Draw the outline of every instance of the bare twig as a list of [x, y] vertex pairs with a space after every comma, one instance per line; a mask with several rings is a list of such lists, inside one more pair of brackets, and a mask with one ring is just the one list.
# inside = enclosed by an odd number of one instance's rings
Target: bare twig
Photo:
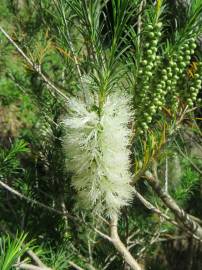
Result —
[[145, 0], [142, 0], [139, 7], [139, 14], [137, 24], [137, 37], [138, 49], [140, 45], [140, 36], [142, 23], [141, 19], [143, 8], [145, 4]]
[[92, 265], [93, 264], [93, 260], [92, 251], [90, 237], [88, 240], [88, 246], [89, 260]]
[[33, 251], [29, 249], [29, 250], [26, 251], [26, 252], [38, 266], [42, 268], [47, 268], [47, 267], [40, 259]]
[[126, 262], [131, 268], [131, 269], [136, 270], [142, 270], [142, 269], [138, 263], [133, 257], [122, 242], [119, 237], [117, 228], [118, 224], [118, 219], [117, 215], [114, 215], [111, 219], [111, 234], [112, 242], [115, 247], [123, 257]]
[[105, 224], [110, 225], [110, 224], [105, 218], [98, 214], [96, 214], [97, 217], [102, 220]]
[[130, 244], [130, 242], [134, 236], [138, 234], [140, 231], [140, 229], [136, 229], [138, 230], [135, 230], [132, 234], [128, 236], [127, 240]]
[[[57, 214], [63, 215], [65, 214], [61, 211], [48, 206], [34, 199], [32, 199], [22, 194], [9, 186], [5, 183], [1, 181], [0, 182], [0, 186], [7, 190], [18, 197], [25, 200], [30, 203], [33, 204], [38, 205], [40, 207], [44, 208], [49, 211], [53, 212]], [[69, 215], [67, 212], [66, 215], [68, 214], [69, 217]]]
[[77, 270], [85, 270], [79, 266], [75, 263], [71, 261], [68, 261], [69, 265], [70, 265], [76, 269]]
[[31, 264], [21, 263], [14, 265], [20, 269], [27, 270], [52, 270], [51, 268], [45, 267], [36, 266]]
[[142, 203], [146, 208], [152, 211], [160, 216], [161, 216], [174, 225], [180, 227], [178, 223], [170, 217], [162, 212], [152, 204], [148, 201], [135, 189], [134, 188], [134, 192], [136, 196]]
[[89, 262], [84, 256], [80, 254], [79, 250], [71, 243], [71, 245], [70, 243], [71, 247], [80, 259], [85, 263], [87, 268], [90, 270], [96, 270], [96, 268], [91, 264]]
[[184, 229], [189, 230], [187, 231], [193, 234], [191, 235], [199, 240], [202, 240], [202, 227], [187, 214], [184, 210], [179, 207], [173, 198], [162, 189], [160, 185], [156, 176], [156, 171], [154, 176], [151, 172], [147, 171], [145, 174], [145, 177], [147, 181], [153, 189], [165, 204], [173, 213], [175, 215], [176, 219], [176, 220], [181, 223], [179, 224], [184, 226]]
[[105, 267], [104, 265], [103, 270], [106, 270], [109, 266], [117, 257], [117, 255], [112, 255], [114, 256], [110, 256], [108, 260], [106, 262]]
[[60, 90], [45, 76], [42, 72], [40, 68], [40, 66], [36, 65], [23, 51], [11, 37], [0, 25], [0, 30], [3, 34], [8, 40], [16, 49], [18, 52], [26, 61], [32, 68], [34, 70], [38, 73], [43, 80], [55, 93], [59, 95], [66, 100], [69, 100], [69, 98]]
[[178, 148], [178, 150], [183, 157], [188, 161], [189, 161], [189, 162], [197, 172], [201, 175], [202, 175], [202, 171], [200, 169], [187, 155], [181, 150], [179, 145], [178, 144], [176, 140], [175, 139], [175, 143]]
[[169, 193], [168, 192], [168, 158], [166, 155], [165, 166], [165, 192]]
[[[72, 220], [82, 223], [84, 222], [82, 221], [80, 221], [78, 217], [73, 216], [67, 212], [64, 213], [64, 212], [51, 207], [44, 204], [34, 199], [32, 199], [22, 194], [16, 190], [12, 188], [5, 183], [1, 181], [0, 182], [0, 186], [2, 187], [13, 194], [20, 198], [25, 200], [29, 203], [34, 204], [51, 212], [53, 212], [57, 214], [62, 215], [64, 218], [64, 215], [71, 219]], [[98, 229], [93, 227], [89, 224], [86, 225], [89, 226], [90, 226], [92, 230], [93, 230], [97, 233], [103, 238], [106, 239], [111, 242], [112, 240], [109, 236], [103, 233], [99, 230]]]
[[202, 220], [201, 219], [190, 214], [188, 214], [191, 219], [192, 219], [201, 225], [202, 225]]
[[112, 238], [109, 236], [103, 233], [99, 230], [96, 228], [94, 228], [95, 232], [97, 232], [101, 237], [102, 235], [102, 239], [103, 238], [111, 242], [112, 242]]

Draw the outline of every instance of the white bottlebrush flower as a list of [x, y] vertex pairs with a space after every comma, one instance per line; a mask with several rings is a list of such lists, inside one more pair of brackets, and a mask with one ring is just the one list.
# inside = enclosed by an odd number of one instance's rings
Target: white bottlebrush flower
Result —
[[96, 100], [99, 99], [88, 91], [87, 96], [89, 101], [84, 101], [78, 98], [71, 98], [68, 104], [69, 113], [64, 120], [66, 135], [64, 139], [64, 147], [67, 157], [67, 169], [73, 173], [72, 179], [72, 183], [78, 194], [78, 201], [82, 207], [93, 209], [100, 213], [111, 215], [118, 212], [120, 208], [128, 204], [132, 196], [132, 188], [130, 184], [131, 178], [129, 157], [130, 153], [128, 146], [131, 132], [128, 126], [131, 119], [130, 99], [127, 96], [118, 94], [111, 94], [106, 98], [100, 116], [96, 110]]

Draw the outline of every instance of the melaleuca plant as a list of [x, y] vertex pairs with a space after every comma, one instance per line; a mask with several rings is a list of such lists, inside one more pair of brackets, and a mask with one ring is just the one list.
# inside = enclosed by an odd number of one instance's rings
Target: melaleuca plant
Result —
[[129, 91], [125, 91], [121, 84], [120, 79], [125, 70], [119, 66], [120, 62], [119, 50], [122, 43], [121, 36], [125, 31], [126, 24], [130, 19], [132, 12], [136, 6], [127, 3], [128, 1], [113, 2], [113, 14], [114, 26], [110, 48], [104, 51], [101, 40], [102, 34], [102, 24], [100, 20], [102, 12], [102, 2], [100, 1], [86, 3], [81, 1], [73, 4], [69, 2], [69, 7], [79, 21], [79, 31], [82, 36], [84, 42], [89, 39], [89, 54], [85, 55], [87, 59], [90, 70], [81, 72], [79, 66], [79, 73], [80, 76], [77, 97], [70, 98], [67, 107], [69, 112], [64, 119], [64, 123], [66, 135], [64, 142], [64, 148], [67, 154], [67, 167], [73, 174], [72, 179], [72, 183], [78, 194], [78, 200], [83, 208], [94, 210], [97, 214], [104, 214], [111, 216], [118, 214], [121, 208], [129, 203], [132, 197], [132, 188], [131, 184], [132, 176], [130, 169], [131, 165], [130, 158], [130, 140], [132, 136], [132, 132], [131, 125], [134, 118], [132, 104], [132, 97]]
[[[143, 174], [149, 168], [151, 159], [158, 160], [161, 146], [166, 144], [167, 129], [171, 128], [171, 134], [174, 129], [174, 124], [181, 121], [187, 110], [192, 110], [197, 101], [197, 95], [201, 87], [201, 58], [197, 46], [197, 40], [201, 32], [201, 15], [202, 7], [201, 0], [191, 1], [186, 11], [187, 22], [182, 25], [177, 20], [175, 26], [169, 26], [169, 11], [165, 1], [139, 1], [117, 0], [106, 1], [96, 0], [58, 0], [48, 9], [49, 1], [41, 1], [41, 7], [47, 10], [46, 16], [50, 16], [53, 7], [53, 20], [48, 20], [50, 29], [45, 34], [42, 29], [36, 40], [51, 36], [47, 46], [42, 42], [35, 54], [25, 50], [30, 59], [19, 49], [15, 42], [0, 28], [9, 41], [14, 45], [32, 68], [33, 75], [32, 86], [40, 89], [44, 82], [48, 85], [54, 98], [47, 94], [46, 101], [43, 95], [46, 91], [36, 91], [36, 95], [55, 112], [55, 107], [59, 107], [57, 117], [50, 113], [50, 117], [55, 127], [59, 118], [58, 114], [63, 113], [62, 120], [64, 131], [63, 148], [66, 159], [66, 183], [70, 174], [79, 207], [92, 212], [91, 217], [100, 217], [108, 224], [108, 219], [111, 219], [111, 238], [100, 232], [100, 235], [113, 242], [115, 247], [123, 256], [132, 269], [141, 269], [135, 262], [117, 235], [117, 218], [132, 200], [135, 192], [134, 186]], [[55, 190], [56, 195], [52, 201], [52, 206], [56, 207], [60, 199], [59, 192], [63, 179], [63, 167], [58, 154], [58, 149], [52, 148], [48, 158], [57, 159], [58, 172], [49, 176], [50, 183], [56, 179]], [[61, 57], [55, 58], [51, 75], [52, 80], [45, 74], [49, 72], [49, 59], [45, 58], [47, 48], [57, 49]], [[56, 162], [47, 162], [46, 173], [50, 170], [56, 171]], [[62, 200], [61, 207], [67, 224], [66, 210]], [[65, 99], [57, 103], [56, 93]], [[57, 140], [61, 133], [53, 132], [53, 138]], [[56, 83], [51, 82], [57, 77], [62, 74]], [[37, 79], [38, 74], [43, 79], [39, 81], [39, 88]], [[37, 179], [37, 190], [42, 181]], [[68, 198], [64, 185], [63, 195]], [[47, 128], [44, 138], [51, 132]], [[185, 227], [190, 229], [184, 219]], [[57, 66], [58, 59], [62, 62]], [[47, 140], [50, 145], [53, 140]], [[180, 219], [178, 213], [176, 221]], [[159, 205], [160, 196], [157, 196]], [[107, 220], [101, 217], [106, 216]], [[131, 225], [136, 217], [132, 220]]]
[[[75, 59], [80, 57], [81, 63], [75, 62], [78, 72], [78, 87], [74, 97], [70, 99], [67, 105], [68, 114], [64, 117], [64, 124], [66, 135], [64, 142], [64, 149], [67, 154], [67, 169], [73, 173], [72, 183], [78, 194], [78, 200], [84, 208], [93, 209], [97, 212], [111, 216], [114, 212], [116, 213], [131, 200], [132, 192], [131, 182], [133, 173], [132, 168], [131, 151], [133, 142], [138, 135], [143, 134], [153, 127], [165, 109], [177, 117], [178, 110], [187, 106], [191, 107], [195, 101], [201, 86], [201, 63], [198, 59], [192, 76], [189, 75], [189, 70], [192, 63], [192, 56], [196, 54], [197, 39], [201, 31], [201, 20], [200, 13], [202, 8], [199, 1], [192, 1], [187, 11], [187, 24], [173, 29], [172, 34], [168, 34], [168, 22], [166, 18], [167, 8], [163, 1], [157, 1], [156, 5], [147, 4], [140, 9], [139, 3], [134, 4], [127, 1], [112, 1], [112, 23], [105, 34], [110, 40], [107, 48], [102, 44], [103, 32], [103, 25], [108, 23], [103, 18], [103, 1], [73, 1], [67, 1], [65, 7], [60, 3], [57, 8], [61, 13], [68, 32], [78, 32], [78, 40], [74, 37], [75, 45], [72, 41], [70, 48]], [[68, 20], [65, 16], [64, 7], [74, 18], [75, 22], [68, 26]], [[137, 15], [137, 28], [131, 23], [132, 18]], [[88, 61], [88, 69], [84, 66]]]

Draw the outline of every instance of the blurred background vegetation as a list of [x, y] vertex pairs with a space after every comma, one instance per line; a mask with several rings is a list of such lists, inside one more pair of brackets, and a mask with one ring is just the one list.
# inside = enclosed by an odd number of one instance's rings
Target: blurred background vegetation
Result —
[[[68, 263], [73, 261], [85, 269], [90, 269], [88, 263], [93, 263], [96, 269], [128, 269], [121, 258], [110, 244], [95, 235], [94, 231], [87, 224], [93, 224], [93, 220], [81, 213], [75, 206], [74, 191], [70, 184], [70, 176], [65, 172], [64, 156], [62, 148], [62, 139], [63, 131], [59, 124], [61, 117], [65, 111], [63, 102], [49, 92], [45, 84], [37, 73], [27, 65], [4, 36], [0, 33], [0, 180], [30, 199], [24, 199], [5, 189], [0, 187], [0, 217], [1, 244], [10, 241], [23, 241], [28, 243], [34, 239], [29, 245], [40, 257], [44, 263], [57, 270], [68, 269], [76, 269]], [[11, 35], [32, 60], [39, 65], [44, 74], [48, 74], [49, 78], [66, 93], [74, 93], [76, 87], [77, 75], [74, 68], [75, 64], [66, 44], [65, 30], [59, 11], [49, 0], [38, 1], [22, 0], [0, 0], [0, 23]], [[131, 252], [137, 256], [146, 269], [157, 270], [202, 270], [202, 247], [200, 242], [186, 236], [182, 231], [144, 207], [136, 198], [131, 207], [123, 211], [119, 229], [121, 238], [126, 241], [128, 234], [134, 233], [134, 240]], [[164, 178], [165, 168], [169, 171], [169, 191], [177, 201], [186, 211], [202, 220], [202, 185], [201, 181], [202, 161], [202, 152], [200, 123], [202, 115], [199, 108], [191, 124], [185, 121], [182, 128], [166, 147], [166, 157], [160, 163], [161, 173]], [[142, 181], [137, 188], [146, 195], [152, 203], [164, 211], [168, 211], [162, 203], [149, 187], [146, 182]], [[168, 20], [172, 26], [177, 16], [182, 16], [182, 25], [184, 20], [181, 9], [173, 8], [173, 1], [167, 1], [171, 8]], [[82, 222], [68, 219], [65, 215], [66, 211], [79, 217]], [[0, 261], [9, 250], [7, 243], [4, 248], [0, 248]], [[58, 213], [39, 205], [36, 201], [59, 211]], [[83, 58], [82, 63], [82, 68], [88, 70], [88, 65]], [[107, 36], [102, 46], [108, 46]], [[73, 39], [79, 33], [71, 33]], [[26, 238], [19, 233], [27, 233]]]

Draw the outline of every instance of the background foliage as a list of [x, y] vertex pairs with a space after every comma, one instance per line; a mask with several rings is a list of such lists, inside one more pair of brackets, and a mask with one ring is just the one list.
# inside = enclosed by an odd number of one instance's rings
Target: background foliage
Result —
[[[202, 168], [202, 158], [200, 120], [200, 108], [196, 113], [190, 112], [178, 131], [165, 142], [164, 135], [170, 131], [175, 124], [176, 107], [180, 101], [172, 94], [174, 82], [172, 80], [164, 110], [164, 84], [159, 74], [160, 70], [170, 68], [178, 77], [178, 66], [170, 67], [166, 62], [170, 56], [180, 65], [183, 61], [179, 57], [187, 54], [188, 62], [192, 63], [190, 71], [194, 72], [193, 62], [201, 60], [201, 52], [199, 46], [191, 57], [187, 47], [181, 48], [184, 41], [190, 33], [192, 25], [187, 25], [183, 33], [186, 21], [173, 11], [171, 3], [166, 2], [167, 13], [154, 15], [151, 3], [145, 13], [143, 32], [145, 44], [160, 39], [162, 44], [158, 49], [159, 55], [165, 58], [158, 59], [158, 54], [147, 55], [139, 44], [130, 44], [131, 40], [137, 40], [137, 27], [132, 28], [131, 12], [137, 16], [140, 1], [128, 8], [128, 1], [111, 1], [117, 7], [110, 6], [110, 2], [103, 7], [103, 13], [99, 14], [100, 10], [97, 1], [89, 1], [89, 6], [83, 1], [42, 1], [24, 1], [0, 0], [0, 22], [29, 56], [54, 83], [68, 95], [76, 95], [80, 90], [80, 72], [94, 74], [93, 79], [99, 91], [101, 103], [107, 92], [112, 89], [117, 78], [128, 72], [128, 78], [120, 81], [121, 87], [130, 91], [129, 84], [133, 83], [136, 90], [135, 107], [140, 108], [136, 113], [138, 135], [133, 145], [135, 156], [135, 174], [140, 173], [159, 149], [163, 149], [158, 156], [159, 170], [161, 185], [165, 188], [165, 178], [169, 179], [168, 190], [180, 205], [191, 214], [202, 220], [201, 172]], [[88, 213], [80, 211], [75, 202], [75, 191], [70, 184], [71, 176], [66, 170], [64, 153], [62, 146], [64, 133], [60, 124], [62, 117], [66, 112], [65, 102], [49, 91], [47, 86], [34, 70], [28, 66], [1, 33], [0, 36], [0, 180], [29, 199], [22, 198], [4, 188], [0, 188], [0, 209], [1, 213], [0, 226], [1, 233], [0, 244], [0, 266], [8, 260], [9, 249], [16, 250], [11, 262], [17, 263], [17, 258], [21, 257], [27, 259], [25, 252], [31, 247], [48, 266], [58, 270], [73, 269], [69, 262], [73, 261], [85, 269], [90, 269], [88, 264], [93, 264], [96, 269], [127, 269], [124, 262], [111, 245], [97, 235], [91, 226], [96, 226], [97, 220]], [[200, 270], [202, 265], [201, 244], [184, 234], [181, 230], [146, 208], [135, 198], [130, 208], [123, 208], [119, 226], [120, 236], [124, 243], [131, 245], [130, 250], [146, 268], [158, 270], [169, 269]], [[168, 210], [143, 179], [137, 183], [137, 190], [163, 212], [170, 214]], [[183, 89], [183, 104], [200, 106], [200, 93], [195, 94], [188, 92], [193, 82], [188, 78]], [[162, 15], [166, 22], [162, 37], [159, 33], [160, 26], [150, 29], [148, 25], [153, 25]], [[67, 219], [66, 211], [78, 219]], [[160, 95], [155, 96], [155, 86], [159, 86]], [[190, 10], [189, 19], [190, 24], [195, 21]], [[26, 245], [21, 250], [17, 249], [22, 242]], [[2, 266], [1, 269], [10, 270], [12, 266]], [[154, 69], [152, 76], [146, 66]], [[21, 236], [16, 232], [25, 232], [27, 236]], [[138, 94], [140, 88], [144, 90], [142, 96]], [[35, 243], [28, 243], [35, 238]], [[46, 209], [43, 205], [51, 207]], [[133, 238], [127, 239], [132, 234]]]

